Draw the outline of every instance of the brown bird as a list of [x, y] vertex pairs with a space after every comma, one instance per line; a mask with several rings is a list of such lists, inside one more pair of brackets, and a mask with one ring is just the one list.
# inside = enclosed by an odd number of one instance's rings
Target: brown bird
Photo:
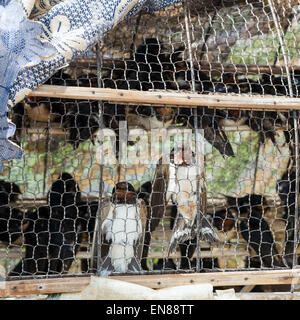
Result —
[[177, 216], [175, 220], [172, 235], [169, 246], [168, 255], [176, 248], [177, 243], [182, 243], [195, 237], [196, 229], [196, 217], [199, 213], [201, 221], [201, 226], [199, 230], [200, 238], [210, 242], [218, 241], [219, 239], [217, 234], [214, 230], [210, 223], [201, 211], [197, 207], [197, 194], [199, 182], [198, 168], [195, 162], [195, 155], [188, 147], [180, 146], [173, 149], [170, 156], [170, 164], [163, 163], [163, 158], [161, 158], [157, 166], [150, 199], [151, 218], [156, 220], [156, 226], [164, 213], [166, 205], [170, 201], [177, 206]]

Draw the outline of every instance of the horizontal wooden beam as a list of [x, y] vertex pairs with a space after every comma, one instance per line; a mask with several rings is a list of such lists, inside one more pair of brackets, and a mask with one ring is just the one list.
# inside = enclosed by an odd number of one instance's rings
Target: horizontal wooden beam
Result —
[[125, 90], [102, 88], [73, 87], [67, 86], [62, 86], [42, 85], [30, 94], [32, 96], [49, 97], [53, 97], [70, 99], [99, 100], [127, 104], [129, 103], [147, 105], [166, 105], [182, 107], [189, 107], [206, 106], [219, 108], [238, 109], [271, 110], [275, 111], [292, 110], [300, 110], [300, 98], [281, 97], [269, 95], [262, 96], [260, 95], [249, 95], [243, 94], [239, 95], [229, 94], [207, 94], [186, 93], [171, 91], [143, 91]]
[[[233, 295], [239, 300], [300, 300], [300, 293], [298, 292], [293, 293], [287, 292], [257, 292], [259, 293], [253, 292], [245, 293], [241, 292], [237, 292]], [[14, 300], [46, 300], [48, 296], [44, 294], [45, 295], [35, 295], [19, 296], [15, 296], [7, 299]], [[215, 300], [219, 300], [221, 295], [214, 293], [213, 296]], [[228, 299], [228, 296], [225, 296], [225, 299]]]
[[[194, 284], [207, 283], [211, 283], [214, 287], [223, 286], [265, 285], [294, 284], [300, 284], [300, 270], [296, 269], [290, 270], [276, 270], [254, 271], [221, 272], [207, 273], [170, 274], [119, 276], [111, 276], [108, 278], [125, 281], [155, 289]], [[42, 294], [64, 293], [79, 292], [85, 288], [90, 283], [90, 277], [63, 277], [61, 278], [25, 280], [4, 281], [0, 283], [0, 297], [14, 296], [19, 295]]]

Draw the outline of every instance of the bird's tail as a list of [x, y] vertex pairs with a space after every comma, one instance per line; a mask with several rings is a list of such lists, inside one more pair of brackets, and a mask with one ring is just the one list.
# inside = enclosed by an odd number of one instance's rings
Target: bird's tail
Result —
[[124, 244], [114, 244], [110, 246], [108, 255], [105, 259], [102, 265], [102, 270], [109, 272], [125, 273], [129, 271], [136, 272], [142, 270], [140, 264], [135, 256], [134, 248], [132, 245]]
[[[197, 217], [191, 226], [190, 220], [185, 218], [179, 213], [177, 217], [174, 225], [173, 232], [170, 242], [168, 250], [168, 257], [176, 247], [177, 243], [182, 243], [195, 237], [195, 232], [197, 232], [196, 227], [196, 221]], [[199, 233], [200, 239], [209, 242], [219, 242], [220, 240], [217, 234], [212, 226], [206, 217], [199, 211], [200, 219], [200, 226], [198, 231]]]
[[[218, 235], [211, 224], [205, 216], [200, 212], [199, 211], [200, 219], [200, 224], [199, 231], [200, 239], [211, 243], [220, 241], [220, 239]], [[195, 223], [194, 227], [197, 228], [196, 224]]]

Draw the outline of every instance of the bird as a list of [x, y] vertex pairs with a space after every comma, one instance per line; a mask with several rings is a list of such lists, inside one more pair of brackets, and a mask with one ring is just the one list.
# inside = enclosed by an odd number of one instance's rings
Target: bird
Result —
[[[87, 101], [60, 98], [28, 96], [21, 102], [16, 105], [13, 109], [12, 120], [17, 126], [17, 130], [13, 138], [20, 145], [21, 133], [21, 129], [30, 127], [30, 121], [53, 122], [60, 123], [62, 128], [69, 134], [67, 141], [73, 145], [74, 149], [77, 149], [80, 143], [90, 139], [94, 143], [94, 135], [100, 127], [99, 102], [91, 100]], [[97, 75], [90, 73], [86, 75], [82, 75], [75, 79], [61, 70], [60, 70], [44, 83], [46, 84], [65, 86], [98, 87], [97, 79]]]
[[77, 207], [81, 200], [81, 193], [78, 184], [69, 173], [64, 172], [59, 175], [58, 179], [53, 182], [47, 194], [47, 205], [26, 212], [24, 220], [28, 225], [24, 233], [24, 239], [25, 257], [10, 271], [9, 276], [32, 275], [59, 274], [68, 272], [79, 248], [81, 236], [78, 232], [79, 226], [78, 212]]
[[157, 107], [143, 106], [138, 106], [131, 112], [137, 116], [136, 122], [138, 126], [142, 127], [144, 129], [149, 131], [153, 129], [157, 129], [168, 128], [173, 124], [175, 115], [175, 109], [171, 107], [155, 106]]
[[10, 245], [15, 242], [22, 237], [22, 231], [26, 228], [26, 224], [24, 221], [24, 211], [18, 208], [12, 207], [17, 202], [19, 198], [22, 193], [19, 186], [13, 182], [9, 182], [4, 180], [0, 180], [0, 241], [6, 244]]
[[180, 108], [177, 117], [178, 121], [185, 123], [185, 126], [195, 129], [197, 124], [197, 129], [203, 129], [203, 134], [200, 130], [200, 132], [209, 143], [218, 150], [223, 157], [234, 157], [234, 152], [232, 147], [225, 132], [222, 128], [222, 121], [228, 117], [227, 112], [220, 109], [216, 109], [205, 107], [200, 106], [196, 108], [196, 125], [194, 120], [195, 116], [193, 109], [189, 108]]
[[178, 53], [167, 53], [167, 50], [163, 44], [156, 38], [146, 38], [138, 47], [134, 53], [132, 54], [130, 59], [134, 61], [137, 65], [138, 74], [134, 74], [140, 84], [140, 90], [145, 91], [152, 89], [172, 89], [174, 84], [174, 78], [173, 74], [174, 68], [174, 62], [177, 58]]
[[236, 212], [237, 217], [250, 215], [249, 214], [249, 210], [254, 210], [254, 209], [258, 210], [262, 213], [264, 209], [264, 207], [267, 207], [267, 203], [266, 199], [263, 195], [257, 194], [246, 194], [245, 196], [241, 197], [234, 197], [226, 195], [224, 195], [226, 199], [227, 205], [227, 207], [231, 210], [232, 214], [235, 210]]
[[264, 267], [272, 268], [273, 267], [280, 267], [285, 266], [280, 258], [272, 232], [264, 217], [265, 211], [269, 209], [266, 199], [263, 195], [255, 194], [247, 194], [246, 196], [237, 198], [227, 196], [227, 202], [231, 210], [236, 211], [235, 215], [240, 221], [239, 225], [242, 237], [255, 252], [256, 256], [250, 258], [247, 264], [251, 267], [255, 266], [259, 268]]
[[102, 266], [102, 273], [113, 272], [122, 273], [140, 271], [142, 270], [140, 263], [143, 246], [143, 239], [147, 216], [147, 211], [145, 203], [143, 200], [138, 198], [134, 188], [130, 183], [123, 181], [117, 183], [113, 189], [111, 198], [104, 205], [102, 216], [102, 221], [101, 230], [105, 240], [109, 245], [109, 251], [107, 256], [104, 260]]
[[[267, 203], [264, 196], [256, 194], [248, 194], [243, 197], [236, 197], [226, 196], [227, 204], [226, 203], [227, 208], [216, 211], [213, 220], [213, 225], [220, 231], [227, 232], [231, 230], [235, 227], [239, 226], [243, 238], [248, 244], [251, 249], [255, 252], [255, 256], [251, 256], [246, 262], [246, 266], [252, 268], [257, 268], [266, 267], [270, 268], [275, 267], [284, 267], [284, 262], [280, 259], [273, 235], [268, 224], [264, 218], [264, 212], [267, 208]], [[196, 249], [195, 245], [186, 242], [186, 249], [182, 247], [181, 252], [182, 258], [184, 256], [182, 268], [191, 268], [193, 264], [191, 259]]]
[[[172, 52], [167, 51], [157, 38], [147, 38], [138, 47], [131, 57], [126, 63], [130, 64], [125, 71], [115, 70], [110, 74], [110, 82], [108, 73], [103, 82], [104, 87], [108, 87], [122, 89], [135, 89], [145, 91], [155, 89], [184, 90], [191, 90], [191, 69], [189, 63], [183, 59], [182, 54], [185, 49], [184, 45], [177, 48]], [[181, 123], [190, 127], [194, 128], [194, 120], [192, 108], [180, 108], [172, 106], [167, 107], [157, 106], [134, 106], [129, 111], [130, 115], [136, 117], [135, 123], [146, 130], [165, 128]], [[198, 106], [197, 111], [198, 115], [197, 119], [198, 129], [204, 129], [204, 136], [206, 140], [219, 150], [222, 155], [230, 157], [235, 155], [231, 145], [224, 130], [222, 129], [221, 122], [227, 115], [226, 111], [212, 109]], [[106, 127], [112, 126], [111, 118], [117, 122], [118, 129], [118, 121], [126, 119], [124, 112], [125, 108], [118, 105], [104, 105], [104, 115], [107, 114], [104, 120]], [[197, 92], [212, 92], [213, 85], [210, 79], [201, 72], [196, 71], [196, 88]], [[137, 87], [130, 87], [131, 82], [139, 84]], [[117, 141], [117, 154], [118, 152], [118, 139]], [[113, 129], [117, 132], [117, 128]]]
[[151, 241], [153, 231], [155, 230], [158, 225], [159, 224], [160, 218], [156, 219], [156, 217], [152, 215], [150, 204], [150, 198], [152, 190], [152, 187], [153, 181], [146, 181], [137, 189], [138, 198], [143, 200], [146, 206], [147, 214], [147, 218], [145, 226], [144, 239], [143, 248], [142, 253], [141, 266], [143, 270], [149, 270], [147, 264], [147, 259]]
[[151, 219], [154, 219], [152, 230], [157, 225], [164, 214], [167, 203], [170, 201], [177, 207], [178, 212], [174, 224], [168, 250], [168, 256], [173, 251], [178, 243], [182, 243], [193, 238], [195, 234], [196, 225], [195, 220], [198, 213], [200, 215], [201, 225], [199, 232], [200, 238], [212, 242], [220, 241], [218, 236], [208, 220], [201, 211], [197, 208], [198, 172], [198, 168], [196, 164], [194, 155], [190, 148], [182, 145], [174, 147], [170, 155], [170, 164], [164, 163], [162, 157], [157, 164], [151, 191], [150, 200]]
[[240, 222], [240, 226], [241, 234], [244, 239], [255, 252], [255, 256], [251, 256], [249, 259], [248, 266], [257, 268], [266, 267], [271, 268], [275, 266], [283, 267], [283, 264], [277, 261], [276, 257], [278, 258], [279, 254], [276, 248], [275, 242], [271, 231], [268, 224], [264, 218], [260, 216], [256, 216], [256, 210], [253, 210], [250, 217], [245, 222], [244, 220]]
[[[293, 264], [294, 243], [295, 229], [296, 201], [296, 172], [292, 169], [287, 169], [280, 178], [277, 182], [277, 192], [282, 204], [284, 209], [284, 213], [282, 217], [286, 224], [285, 229], [285, 247], [283, 253], [283, 259], [286, 264], [291, 268]], [[298, 213], [299, 215], [299, 208]]]
[[168, 187], [166, 191], [166, 201], [171, 200], [177, 207], [178, 213], [174, 223], [168, 253], [172, 252], [175, 248], [178, 242], [183, 242], [191, 238], [195, 231], [195, 221], [197, 213], [200, 215], [201, 223], [201, 228], [197, 231], [200, 233], [200, 237], [210, 242], [214, 242], [219, 240], [217, 233], [214, 230], [210, 223], [200, 210], [197, 207], [197, 191], [199, 186], [197, 185], [198, 173], [198, 169], [193, 152], [186, 147], [180, 146], [173, 149], [170, 156], [170, 160], [168, 180]]
[[69, 105], [66, 113], [63, 117], [63, 121], [62, 125], [63, 129], [69, 132], [69, 135], [66, 141], [72, 144], [74, 149], [78, 148], [79, 144], [90, 139], [94, 145], [94, 139], [95, 133], [99, 130], [100, 126], [99, 115], [99, 106], [97, 101], [78, 101]]

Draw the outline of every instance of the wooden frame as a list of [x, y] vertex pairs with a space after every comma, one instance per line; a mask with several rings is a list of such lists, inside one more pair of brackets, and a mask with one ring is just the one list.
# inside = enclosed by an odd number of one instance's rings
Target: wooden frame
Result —
[[184, 93], [165, 91], [140, 91], [100, 88], [77, 87], [65, 86], [43, 85], [31, 92], [30, 96], [49, 97], [72, 99], [95, 100], [106, 101], [125, 104], [156, 105], [168, 105], [194, 108], [198, 106], [204, 106], [220, 108], [235, 109], [249, 109], [275, 111], [300, 110], [300, 98], [293, 98], [269, 95], [261, 96], [263, 95], [229, 94], [206, 94]]
[[[133, 276], [110, 276], [111, 279], [121, 280], [155, 289], [170, 288], [170, 287], [195, 284], [210, 283], [215, 287], [224, 286], [237, 286], [260, 285], [278, 285], [283, 284], [287, 285], [296, 284], [300, 284], [300, 270], [296, 269], [290, 269], [287, 270], [241, 271], [226, 272], [198, 273], [145, 275]], [[0, 297], [4, 297], [21, 295], [63, 293], [70, 293], [79, 292], [85, 288], [90, 282], [90, 277], [61, 277], [61, 278], [5, 281], [0, 282]]]

